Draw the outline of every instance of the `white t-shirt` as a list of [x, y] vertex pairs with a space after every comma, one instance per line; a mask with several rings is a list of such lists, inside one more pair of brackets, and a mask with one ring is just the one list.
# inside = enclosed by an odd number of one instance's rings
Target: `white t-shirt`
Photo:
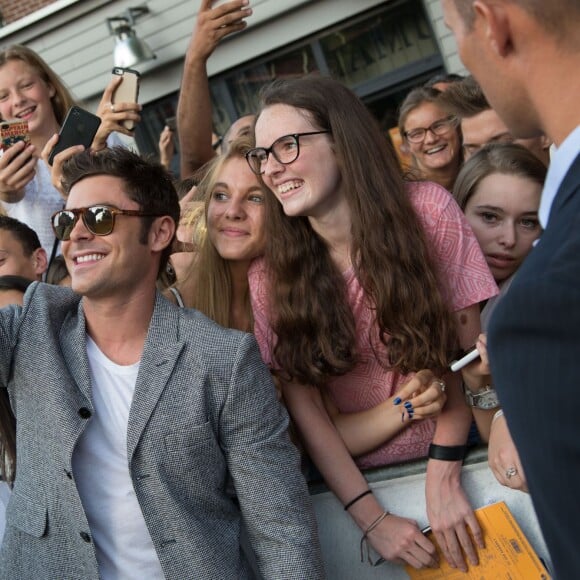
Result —
[[88, 520], [97, 555], [101, 580], [141, 580], [145, 577], [149, 580], [165, 579], [133, 487], [128, 467], [127, 450], [127, 424], [140, 363], [122, 367], [114, 363], [103, 354], [91, 338], [87, 336], [87, 352], [91, 374], [92, 390], [95, 412], [74, 450], [72, 461], [75, 479]]
[[50, 221], [50, 216], [64, 207], [65, 200], [56, 189], [52, 186], [49, 168], [41, 158], [37, 160], [35, 177], [25, 186], [25, 193], [23, 199], [15, 203], [2, 202], [7, 215], [26, 224], [36, 232], [42, 246], [50, 257], [54, 244], [55, 238]]

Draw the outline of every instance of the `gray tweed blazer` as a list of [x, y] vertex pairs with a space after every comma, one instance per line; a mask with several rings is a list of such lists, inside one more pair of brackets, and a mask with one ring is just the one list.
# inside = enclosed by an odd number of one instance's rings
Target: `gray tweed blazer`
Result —
[[[134, 489], [167, 580], [248, 578], [250, 569], [239, 547], [240, 525], [244, 522], [261, 572], [266, 579], [314, 579], [324, 577], [313, 512], [305, 482], [299, 470], [299, 455], [287, 437], [287, 414], [277, 401], [273, 384], [252, 336], [218, 326], [196, 311], [177, 308], [158, 294], [143, 353], [128, 425], [127, 452]], [[8, 387], [17, 422], [17, 477], [7, 512], [6, 533], [0, 553], [0, 579], [98, 579], [98, 570], [91, 535], [71, 467], [73, 449], [93, 413], [82, 300], [67, 289], [36, 283], [26, 293], [24, 306], [0, 310], [0, 385]], [[94, 473], [94, 477], [107, 477], [107, 473]]]

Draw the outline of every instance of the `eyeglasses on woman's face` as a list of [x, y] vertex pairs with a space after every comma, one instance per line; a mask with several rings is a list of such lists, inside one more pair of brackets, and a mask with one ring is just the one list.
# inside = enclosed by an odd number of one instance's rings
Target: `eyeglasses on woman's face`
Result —
[[146, 217], [159, 217], [163, 214], [156, 214], [144, 212], [137, 210], [124, 210], [106, 205], [95, 205], [95, 206], [73, 209], [67, 209], [55, 212], [51, 218], [51, 224], [56, 237], [59, 241], [68, 241], [72, 232], [80, 217], [88, 231], [97, 236], [105, 236], [111, 234], [115, 225], [115, 216], [120, 215]]
[[421, 143], [425, 138], [428, 131], [437, 136], [442, 136], [458, 126], [458, 119], [454, 116], [449, 116], [438, 120], [437, 120], [429, 126], [425, 128], [416, 128], [409, 131], [405, 131], [404, 135], [407, 140], [412, 143]]
[[246, 153], [246, 159], [253, 173], [260, 175], [264, 173], [270, 152], [278, 162], [285, 165], [289, 164], [296, 160], [300, 153], [300, 143], [299, 139], [302, 137], [330, 133], [330, 131], [323, 131], [319, 131], [296, 133], [282, 136], [275, 141], [269, 148], [259, 147], [251, 149]]

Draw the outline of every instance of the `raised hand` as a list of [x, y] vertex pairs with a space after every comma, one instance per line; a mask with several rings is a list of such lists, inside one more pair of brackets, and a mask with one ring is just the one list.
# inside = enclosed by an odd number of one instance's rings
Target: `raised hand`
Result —
[[54, 134], [46, 143], [41, 153], [41, 157], [45, 163], [50, 167], [51, 181], [54, 188], [60, 193], [63, 198], [67, 198], [62, 183], [62, 167], [64, 162], [71, 157], [84, 150], [84, 145], [76, 145], [63, 150], [54, 156], [52, 167], [48, 163], [48, 158], [52, 150], [57, 143], [59, 138], [59, 134]]
[[122, 77], [115, 74], [105, 89], [96, 113], [101, 119], [101, 124], [95, 137], [92, 144], [91, 149], [97, 151], [103, 149], [107, 146], [107, 138], [113, 132], [118, 132], [132, 137], [135, 131], [125, 128], [124, 121], [131, 121], [135, 123], [140, 122], [141, 118], [139, 113], [143, 107], [139, 103], [131, 102], [118, 102], [113, 105], [112, 101], [115, 90], [122, 81]]
[[36, 148], [32, 145], [26, 145], [23, 141], [19, 141], [5, 151], [0, 159], [0, 200], [10, 203], [15, 203], [21, 200], [24, 196], [24, 187], [34, 178], [37, 159], [37, 155]]
[[247, 25], [245, 19], [253, 13], [248, 4], [248, 0], [234, 0], [212, 8], [214, 0], [202, 0], [198, 14], [188, 53], [193, 54], [206, 61], [223, 38], [235, 32], [243, 30]]

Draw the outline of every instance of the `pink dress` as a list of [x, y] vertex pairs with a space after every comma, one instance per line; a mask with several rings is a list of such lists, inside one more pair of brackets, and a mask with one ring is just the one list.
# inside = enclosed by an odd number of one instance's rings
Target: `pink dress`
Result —
[[[475, 237], [458, 206], [446, 190], [431, 182], [408, 183], [408, 192], [426, 234], [427, 241], [437, 265], [441, 292], [452, 311], [458, 311], [494, 296], [498, 290]], [[373, 342], [378, 343], [383, 354], [386, 348], [378, 340], [378, 333], [374, 316], [366, 303], [364, 293], [352, 268], [344, 273], [348, 299], [356, 322], [358, 365], [348, 374], [334, 378], [328, 382], [328, 389], [339, 411], [347, 413], [368, 409], [391, 397], [410, 376], [386, 370], [375, 357], [370, 337], [375, 337]], [[435, 420], [411, 422], [409, 427], [377, 449], [356, 459], [357, 464], [363, 469], [425, 457], [435, 429]], [[248, 276], [255, 322], [254, 330], [263, 358], [267, 364], [272, 365], [273, 346], [275, 338], [268, 319], [269, 305], [268, 279], [264, 259], [257, 259], [252, 265]]]

